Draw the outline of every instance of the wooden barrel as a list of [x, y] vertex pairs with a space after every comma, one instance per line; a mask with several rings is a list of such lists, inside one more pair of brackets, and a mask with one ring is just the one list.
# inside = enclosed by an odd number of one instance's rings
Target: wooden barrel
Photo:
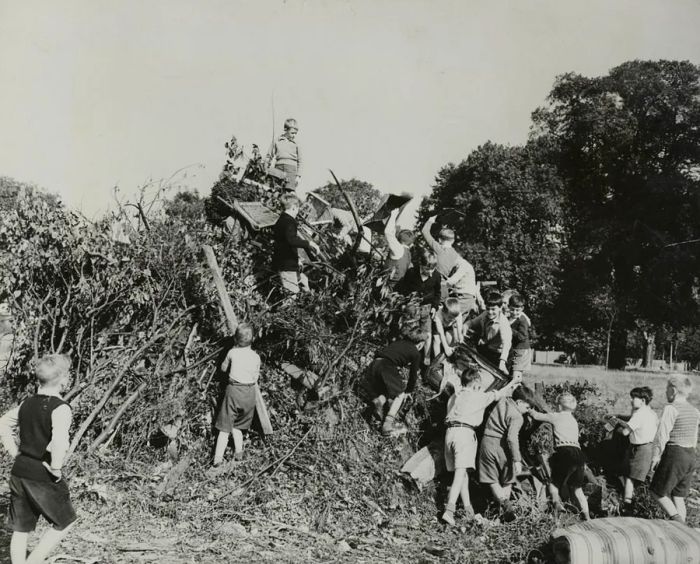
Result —
[[552, 535], [554, 552], [557, 564], [700, 564], [700, 532], [674, 521], [666, 520], [652, 520], [630, 517], [608, 517], [594, 520], [555, 530]]

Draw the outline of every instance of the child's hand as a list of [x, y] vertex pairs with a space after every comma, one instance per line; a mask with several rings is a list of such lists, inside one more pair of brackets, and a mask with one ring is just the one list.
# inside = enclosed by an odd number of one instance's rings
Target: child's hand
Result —
[[522, 474], [523, 472], [522, 464], [520, 461], [516, 461], [513, 465], [514, 476], [518, 476]]
[[46, 462], [42, 462], [43, 465], [47, 470], [54, 478], [54, 482], [59, 482], [62, 478], [62, 473], [61, 469], [57, 469], [53, 468]]
[[506, 362], [503, 360], [501, 360], [499, 364], [499, 370], [505, 373], [509, 372], [507, 371]]
[[658, 466], [660, 461], [661, 456], [655, 456], [652, 458], [651, 467], [651, 471], [654, 472]]
[[436, 215], [432, 215], [434, 216], [429, 217], [426, 223], [434, 223], [436, 220], [438, 216]]
[[444, 350], [446, 356], [449, 357], [454, 353], [454, 348], [450, 346], [446, 346]]

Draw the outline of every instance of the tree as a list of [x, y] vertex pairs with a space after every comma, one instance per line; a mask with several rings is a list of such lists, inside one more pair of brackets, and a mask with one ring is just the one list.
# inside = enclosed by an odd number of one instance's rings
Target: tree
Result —
[[[658, 61], [631, 61], [613, 69], [606, 77], [589, 78], [570, 73], [558, 78], [548, 99], [549, 105], [534, 112], [533, 139], [547, 139], [556, 156], [566, 190], [565, 197], [567, 253], [566, 285], [569, 290], [557, 307], [569, 311], [574, 303], [585, 302], [587, 293], [612, 281], [612, 295], [619, 313], [611, 337], [610, 364], [616, 367], [624, 366], [627, 334], [640, 318], [658, 325], [665, 323], [678, 327], [698, 321], [698, 307], [691, 295], [693, 273], [700, 267], [699, 247], [691, 245], [668, 246], [672, 243], [700, 238], [700, 176], [700, 69], [688, 62]], [[582, 319], [570, 318], [571, 323], [581, 323]]]
[[465, 219], [454, 225], [458, 247], [475, 268], [478, 280], [491, 279], [498, 281], [500, 288], [515, 288], [528, 299], [529, 308], [538, 313], [552, 303], [557, 294], [556, 279], [563, 240], [560, 235], [562, 219], [561, 203], [562, 185], [543, 143], [536, 141], [521, 147], [509, 147], [489, 142], [479, 147], [458, 165], [450, 164], [439, 171], [430, 197], [423, 202], [420, 212], [421, 219], [446, 208], [455, 208], [465, 214]]
[[[371, 214], [378, 209], [384, 195], [370, 183], [353, 178], [353, 179], [340, 181], [343, 187], [351, 197], [357, 208], [360, 215], [364, 217]], [[332, 207], [349, 210], [348, 204], [338, 189], [334, 182], [328, 182], [327, 184], [313, 191], [331, 204]]]

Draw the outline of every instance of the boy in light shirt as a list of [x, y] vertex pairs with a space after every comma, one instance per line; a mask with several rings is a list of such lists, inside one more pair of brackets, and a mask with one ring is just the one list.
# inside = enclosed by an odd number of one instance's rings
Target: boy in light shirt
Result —
[[448, 298], [438, 309], [433, 319], [433, 325], [432, 329], [433, 339], [433, 358], [437, 358], [442, 349], [449, 358], [453, 353], [455, 348], [462, 340], [463, 327], [462, 318], [459, 301], [455, 298]]
[[629, 436], [630, 443], [625, 457], [624, 472], [625, 483], [624, 490], [624, 511], [628, 512], [634, 493], [635, 482], [644, 483], [650, 471], [652, 460], [652, 444], [658, 428], [658, 418], [649, 405], [654, 395], [648, 386], [634, 388], [630, 391], [632, 414], [628, 422], [620, 422], [623, 428], [623, 434]]

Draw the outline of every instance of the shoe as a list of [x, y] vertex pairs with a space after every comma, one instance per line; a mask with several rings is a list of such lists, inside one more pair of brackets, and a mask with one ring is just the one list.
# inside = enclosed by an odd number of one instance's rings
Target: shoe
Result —
[[554, 502], [552, 508], [555, 515], [557, 516], [563, 513], [566, 513], [566, 509], [564, 505], [560, 502]]
[[590, 515], [591, 514], [582, 512], [580, 516], [582, 521], [590, 521], [591, 519]]
[[671, 521], [672, 520], [680, 523], [685, 525], [686, 523], [686, 521], [678, 514], [675, 515], [671, 517]]
[[393, 418], [387, 417], [384, 422], [382, 426], [382, 435], [387, 436], [397, 436], [403, 433], [407, 433], [407, 429], [404, 425], [396, 423]]
[[453, 512], [451, 511], [445, 511], [442, 516], [442, 520], [448, 524], [448, 525], [453, 526], [455, 525], [455, 521]]
[[235, 452], [233, 458], [234, 461], [239, 461], [243, 460], [244, 455], [243, 451], [237, 451], [239, 452]]
[[465, 520], [470, 521], [474, 520], [475, 518], [475, 513], [472, 506], [470, 506], [464, 508]]

